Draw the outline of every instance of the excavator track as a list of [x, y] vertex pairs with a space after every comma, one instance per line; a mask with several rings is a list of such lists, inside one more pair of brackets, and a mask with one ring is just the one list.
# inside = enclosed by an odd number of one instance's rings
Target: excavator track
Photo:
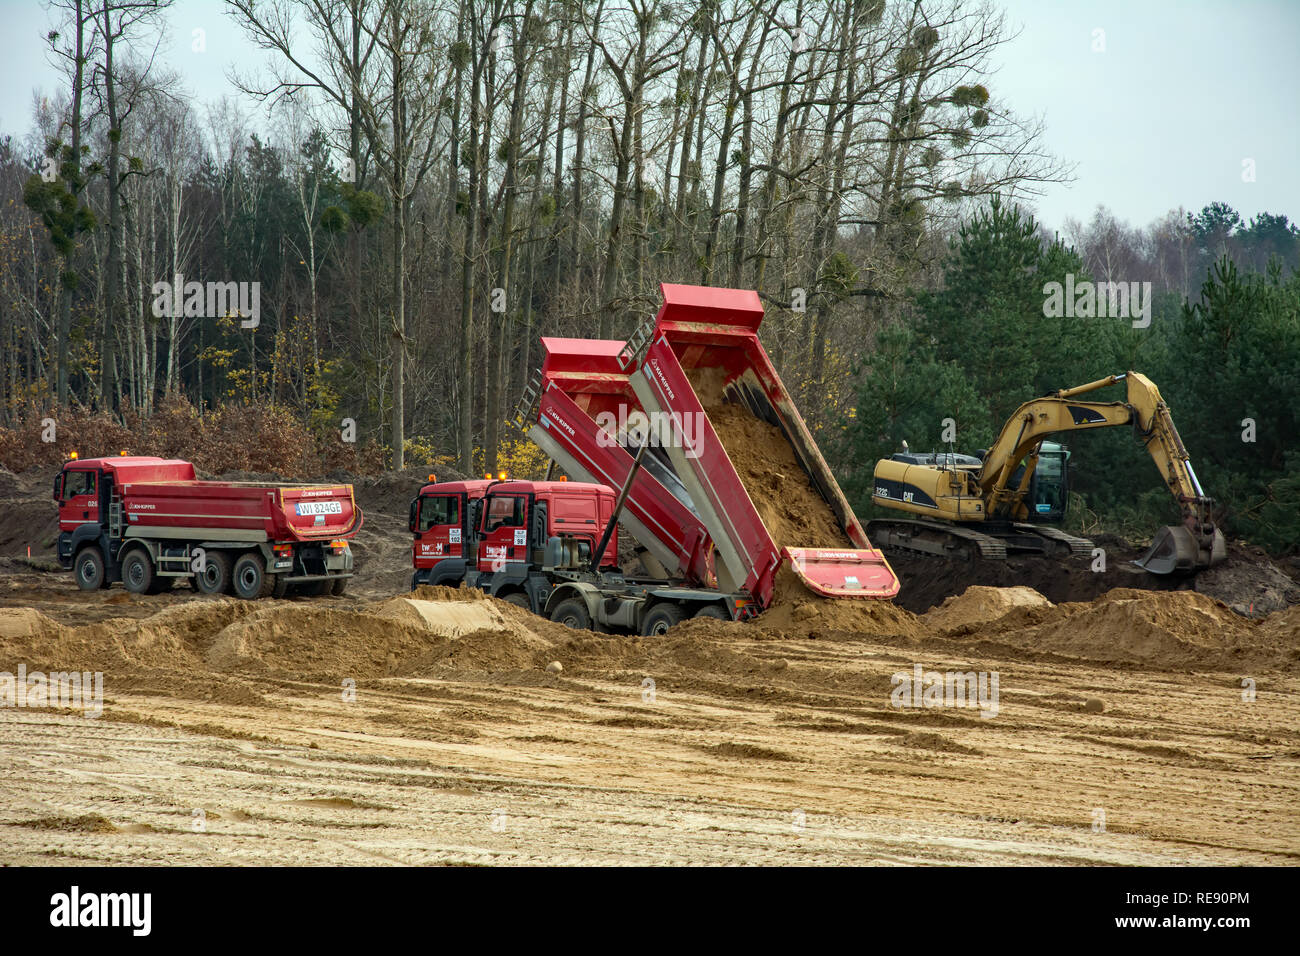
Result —
[[1008, 550], [1003, 542], [992, 536], [964, 527], [923, 520], [905, 520], [875, 519], [867, 522], [866, 535], [876, 547], [888, 550], [898, 550], [943, 557], [988, 560], [1005, 560]]
[[[961, 526], [923, 520], [909, 520], [872, 519], [867, 525], [867, 535], [876, 547], [944, 557], [974, 557], [973, 548], [981, 560], [1005, 560], [1009, 551], [1007, 542], [995, 536]], [[1056, 528], [1025, 523], [1016, 523], [1010, 527], [1020, 538], [1016, 551], [1033, 553], [1034, 548], [1025, 546], [1024, 537], [1037, 538], [1050, 545], [1042, 550], [1044, 557], [1091, 556], [1094, 546], [1090, 540], [1071, 535]], [[1057, 553], [1052, 555], [1053, 544]]]
[[1076, 556], [1091, 557], [1095, 545], [1091, 540], [1071, 535], [1056, 528], [1041, 525], [1023, 524], [1015, 524], [1017, 530], [1035, 534], [1039, 536], [1062, 544], [1068, 547], [1071, 555]]

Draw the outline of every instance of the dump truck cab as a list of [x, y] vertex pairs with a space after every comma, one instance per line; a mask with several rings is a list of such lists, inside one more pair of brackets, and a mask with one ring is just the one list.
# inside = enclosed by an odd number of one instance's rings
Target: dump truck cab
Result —
[[[462, 583], [539, 613], [545, 613], [555, 581], [553, 569], [558, 566], [570, 575], [592, 570], [593, 558], [614, 512], [615, 492], [607, 485], [570, 481], [478, 480], [426, 484], [411, 505], [410, 526], [414, 535], [412, 588], [424, 583], [457, 586]], [[611, 532], [595, 571], [618, 571], [618, 540], [616, 527]]]
[[[123, 541], [108, 534], [113, 500], [127, 482], [194, 481], [196, 476], [193, 465], [187, 461], [147, 456], [124, 456], [80, 459], [73, 455], [54, 477], [52, 496], [58, 507], [59, 533], [57, 540], [57, 558], [65, 569], [71, 568], [77, 552], [93, 543], [100, 551], [109, 570], [114, 570]], [[111, 573], [105, 580], [113, 580]]]
[[409, 529], [414, 536], [412, 548], [413, 573], [412, 589], [422, 584], [458, 586], [477, 557], [472, 544], [475, 538], [472, 514], [492, 481], [483, 479], [464, 481], [437, 482], [433, 475], [410, 503]]

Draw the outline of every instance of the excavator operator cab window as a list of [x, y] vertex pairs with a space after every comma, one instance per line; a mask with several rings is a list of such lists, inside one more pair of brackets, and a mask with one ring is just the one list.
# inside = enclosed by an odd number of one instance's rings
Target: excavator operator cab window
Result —
[[1063, 517], [1066, 509], [1068, 484], [1067, 463], [1070, 452], [1059, 447], [1050, 449], [1046, 448], [1041, 450], [1032, 482], [1031, 495], [1031, 514], [1040, 520], [1055, 520]]
[[522, 496], [511, 496], [502, 495], [490, 497], [484, 528], [485, 532], [490, 533], [502, 527], [524, 527], [526, 519], [526, 499]]

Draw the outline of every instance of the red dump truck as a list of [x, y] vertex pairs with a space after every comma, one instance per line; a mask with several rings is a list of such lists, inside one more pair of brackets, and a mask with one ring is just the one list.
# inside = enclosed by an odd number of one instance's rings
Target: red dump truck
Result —
[[349, 484], [283, 485], [255, 482], [199, 481], [191, 462], [153, 457], [125, 456], [68, 460], [54, 479], [53, 496], [59, 507], [58, 561], [66, 569], [72, 569], [82, 590], [106, 588], [119, 579], [133, 593], [157, 593], [186, 578], [202, 594], [232, 593], [244, 599], [285, 595], [292, 584], [309, 592], [342, 594], [354, 568], [349, 542], [364, 520]]
[[[515, 482], [481, 488], [478, 482], [427, 485], [412, 505], [411, 530], [417, 535], [414, 581], [465, 582], [572, 626], [657, 634], [691, 615], [743, 620], [760, 612], [772, 599], [776, 573], [785, 561], [813, 591], [830, 597], [888, 599], [898, 592], [898, 580], [882, 555], [870, 545], [755, 334], [763, 310], [752, 292], [664, 285], [664, 306], [636, 343], [543, 338], [544, 361], [539, 376], [520, 404], [516, 421], [555, 463], [580, 481], [569, 484], [570, 494], [591, 496], [588, 536], [604, 522], [602, 541], [584, 551], [573, 546], [574, 528], [549, 521], [542, 491], [554, 483]], [[781, 428], [794, 449], [807, 481], [828, 504], [846, 539], [843, 548], [776, 547], [685, 375], [687, 369], [716, 369], [728, 399]], [[507, 567], [485, 549], [491, 515], [506, 510], [495, 492], [517, 499], [520, 546]], [[644, 549], [641, 558], [651, 575], [636, 578], [611, 565], [606, 548], [620, 520]], [[462, 548], [443, 560], [439, 549], [453, 547], [426, 513], [456, 521]], [[594, 501], [611, 495], [619, 488], [610, 517]], [[595, 551], [608, 555], [599, 563], [589, 559]]]

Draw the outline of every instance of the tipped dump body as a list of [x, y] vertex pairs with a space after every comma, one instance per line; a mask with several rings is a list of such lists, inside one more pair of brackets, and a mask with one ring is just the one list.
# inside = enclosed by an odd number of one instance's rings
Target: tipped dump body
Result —
[[[663, 304], [643, 341], [638, 371], [631, 378], [632, 386], [688, 492], [718, 551], [717, 571], [720, 587], [749, 590], [764, 606], [771, 601], [776, 574], [785, 559], [809, 588], [828, 597], [889, 598], [898, 593], [899, 581], [882, 554], [872, 547], [756, 333], [763, 316], [762, 304], [754, 291], [662, 284]], [[808, 481], [830, 509], [846, 540], [844, 548], [810, 548], [795, 542], [774, 542], [690, 381], [692, 376], [720, 378], [720, 398], [741, 406], [757, 419], [777, 427], [790, 445]]]

